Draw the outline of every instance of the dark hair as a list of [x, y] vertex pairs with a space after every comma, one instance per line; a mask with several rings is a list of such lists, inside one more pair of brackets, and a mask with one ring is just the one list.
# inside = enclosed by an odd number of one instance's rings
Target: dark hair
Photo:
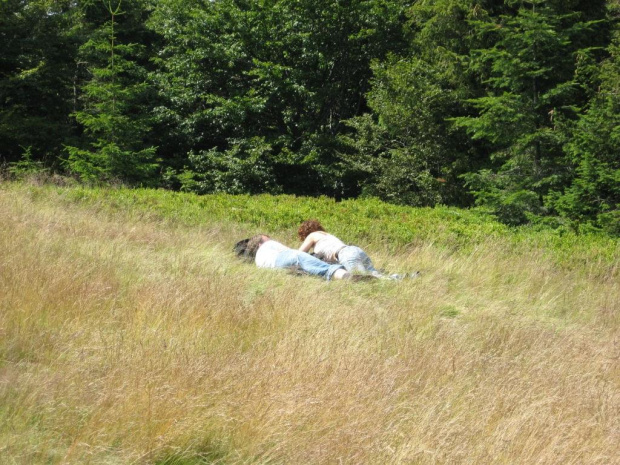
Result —
[[317, 219], [313, 219], [311, 220], [307, 220], [302, 222], [298, 230], [298, 235], [301, 241], [304, 241], [309, 234], [313, 232], [320, 231], [325, 231], [325, 230]]
[[247, 238], [237, 242], [233, 248], [233, 252], [240, 258], [252, 261], [255, 257], [257, 251], [261, 244], [267, 240], [268, 236], [262, 234], [258, 234], [250, 238]]
[[250, 240], [250, 238], [246, 238], [246, 239], [241, 240], [236, 243], [233, 248], [233, 251], [238, 257], [246, 259], [248, 258], [247, 253], [247, 246]]
[[264, 238], [268, 236], [262, 234], [258, 234], [250, 238], [246, 246], [246, 250], [245, 254], [246, 258], [250, 259], [254, 259], [256, 255], [257, 251], [263, 242], [265, 242]]

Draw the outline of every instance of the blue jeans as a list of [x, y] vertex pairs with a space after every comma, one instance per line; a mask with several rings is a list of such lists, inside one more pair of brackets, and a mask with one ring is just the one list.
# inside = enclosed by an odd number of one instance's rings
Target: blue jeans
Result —
[[349, 272], [355, 272], [367, 274], [370, 274], [377, 277], [383, 277], [382, 273], [375, 269], [371, 260], [367, 254], [360, 248], [356, 246], [347, 246], [338, 251], [338, 262]]
[[276, 268], [285, 268], [293, 266], [299, 266], [301, 269], [309, 274], [324, 277], [329, 281], [336, 270], [345, 268], [339, 264], [329, 264], [307, 253], [291, 249], [280, 252], [277, 257], [275, 263]]

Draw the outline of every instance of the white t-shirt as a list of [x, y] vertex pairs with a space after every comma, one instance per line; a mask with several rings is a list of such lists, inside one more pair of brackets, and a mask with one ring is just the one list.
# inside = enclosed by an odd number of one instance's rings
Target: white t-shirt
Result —
[[340, 250], [346, 246], [341, 240], [330, 234], [321, 232], [317, 234], [320, 238], [315, 242], [314, 247], [314, 252], [316, 255], [329, 262], [337, 261], [336, 255]]
[[275, 262], [278, 254], [283, 251], [290, 249], [282, 244], [274, 240], [270, 239], [259, 247], [256, 253], [255, 262], [258, 267], [265, 268], [275, 268]]

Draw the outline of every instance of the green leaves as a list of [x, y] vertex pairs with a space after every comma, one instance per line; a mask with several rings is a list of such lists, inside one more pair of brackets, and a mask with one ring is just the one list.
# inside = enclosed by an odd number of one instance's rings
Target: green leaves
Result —
[[[511, 223], [524, 222], [530, 214], [544, 212], [544, 196], [567, 181], [566, 157], [563, 147], [569, 136], [570, 121], [575, 118], [586, 97], [578, 72], [586, 69], [576, 64], [574, 57], [591, 57], [598, 38], [579, 44], [574, 41], [576, 35], [601, 25], [602, 21], [581, 22], [582, 14], [578, 11], [565, 12], [558, 6], [552, 6], [540, 0], [519, 3], [518, 8], [497, 17], [473, 22], [484, 48], [473, 49], [471, 53], [471, 68], [473, 75], [483, 87], [483, 95], [467, 101], [474, 113], [452, 119], [456, 127], [465, 129], [471, 138], [489, 143], [491, 166], [497, 177], [489, 177], [487, 172], [466, 175], [470, 187], [479, 186], [474, 191], [478, 204], [491, 206], [498, 215]], [[476, 177], [487, 181], [473, 183]]]
[[24, 147], [29, 147], [34, 160], [45, 160], [48, 166], [55, 164], [61, 145], [71, 134], [71, 127], [66, 117], [71, 110], [73, 91], [72, 82], [75, 72], [73, 56], [76, 47], [71, 35], [78, 16], [68, 0], [52, 2], [36, 0], [26, 2], [18, 0], [3, 0], [0, 4], [0, 39], [2, 46], [0, 57], [0, 139], [2, 143], [0, 159], [9, 162], [17, 160], [21, 155]]
[[369, 104], [378, 117], [378, 122], [367, 116], [355, 118], [348, 122], [356, 131], [355, 137], [344, 139], [350, 149], [341, 154], [350, 170], [357, 170], [363, 194], [375, 196], [392, 202], [413, 205], [433, 205], [446, 201], [449, 193], [445, 188], [445, 178], [450, 177], [450, 169], [447, 165], [457, 156], [448, 141], [448, 129], [443, 119], [455, 97], [441, 72], [419, 59], [399, 59], [395, 57], [387, 64], [374, 66], [375, 75], [374, 88], [369, 94]]
[[600, 73], [601, 85], [588, 110], [578, 122], [566, 147], [572, 173], [571, 183], [565, 190], [555, 189], [549, 194], [549, 202], [561, 215], [570, 220], [577, 228], [581, 224], [588, 224], [599, 227], [616, 236], [620, 235], [620, 156], [620, 130], [620, 55], [618, 45], [618, 36], [610, 49], [612, 56], [604, 62]]
[[103, 182], [119, 181], [134, 185], [150, 185], [153, 181], [153, 174], [158, 165], [154, 161], [156, 147], [144, 147], [143, 140], [150, 128], [149, 118], [139, 103], [149, 86], [143, 80], [146, 72], [136, 61], [144, 48], [136, 44], [122, 44], [117, 41], [117, 29], [123, 26], [116, 23], [117, 17], [122, 14], [120, 0], [117, 4], [106, 3], [110, 19], [93, 33], [91, 38], [80, 47], [80, 56], [88, 66], [90, 80], [83, 86], [82, 109], [74, 113], [75, 120], [84, 127], [84, 143], [80, 146], [67, 146], [67, 167], [84, 181], [95, 184]]
[[[315, 2], [282, 0], [267, 2], [192, 2], [183, 10], [175, 0], [159, 2], [149, 23], [150, 27], [165, 38], [165, 45], [156, 62], [158, 66], [156, 78], [167, 109], [161, 123], [179, 136], [184, 144], [162, 149], [199, 153], [226, 153], [232, 149], [231, 140], [250, 141], [260, 138], [272, 147], [265, 161], [285, 190], [293, 192], [324, 193], [343, 189], [334, 187], [341, 173], [337, 166], [336, 150], [339, 134], [347, 130], [341, 121], [361, 113], [370, 75], [370, 62], [402, 44], [399, 29], [402, 4], [389, 0], [358, 0], [345, 4], [335, 1], [324, 1], [318, 9]], [[315, 182], [292, 182], [299, 175]]]
[[191, 169], [185, 170], [180, 179], [183, 190], [200, 193], [222, 192], [232, 194], [238, 194], [249, 193], [254, 194], [270, 192], [275, 194], [280, 190], [269, 162], [269, 158], [272, 147], [261, 138], [251, 138], [253, 139], [229, 140], [230, 149], [223, 151], [213, 149], [196, 153], [190, 153], [189, 158]]
[[522, 1], [440, 0], [408, 2], [404, 0], [135, 0], [30, 1], [4, 0], [0, 5], [0, 36], [6, 45], [0, 58], [0, 135], [3, 160], [14, 163], [28, 146], [28, 163], [64, 166], [86, 181], [161, 185], [196, 192], [283, 192], [301, 195], [328, 195], [339, 199], [364, 195], [409, 205], [472, 205], [477, 203], [511, 224], [537, 221], [541, 215], [561, 215], [563, 222], [614, 231], [618, 212], [619, 71], [614, 2], [603, 0], [532, 0]]

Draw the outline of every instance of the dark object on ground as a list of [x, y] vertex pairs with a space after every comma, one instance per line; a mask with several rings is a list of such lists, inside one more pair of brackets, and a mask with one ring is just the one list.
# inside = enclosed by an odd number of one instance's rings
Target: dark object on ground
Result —
[[346, 279], [350, 280], [354, 282], [359, 282], [372, 281], [377, 279], [379, 279], [374, 276], [369, 274], [350, 274]]
[[309, 275], [308, 273], [303, 270], [300, 266], [289, 266], [291, 267], [287, 267], [287, 272], [292, 275], [299, 276], [305, 276]]
[[247, 245], [251, 238], [247, 238], [237, 242], [234, 246], [233, 250], [236, 255], [243, 258], [248, 259], [247, 252]]

